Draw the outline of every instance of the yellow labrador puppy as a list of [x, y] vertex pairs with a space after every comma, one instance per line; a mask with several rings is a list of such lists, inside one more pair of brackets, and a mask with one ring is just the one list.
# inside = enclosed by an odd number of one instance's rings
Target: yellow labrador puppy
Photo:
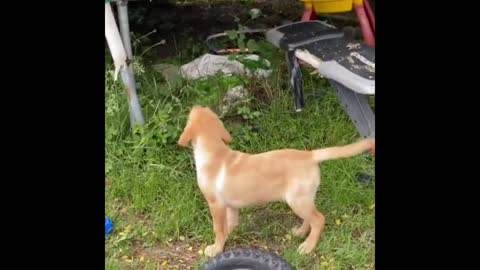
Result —
[[187, 147], [191, 143], [193, 148], [198, 184], [209, 206], [212, 217], [215, 236], [215, 243], [205, 249], [206, 256], [214, 256], [223, 251], [228, 234], [239, 224], [239, 209], [248, 206], [275, 201], [286, 201], [291, 208], [303, 221], [302, 225], [291, 230], [295, 236], [304, 236], [310, 231], [309, 237], [297, 248], [300, 254], [308, 254], [315, 248], [324, 227], [325, 217], [316, 208], [314, 203], [315, 195], [320, 183], [320, 172], [318, 164], [326, 160], [349, 157], [370, 150], [374, 155], [375, 143], [375, 138], [365, 139], [353, 144], [310, 151], [289, 149], [278, 150], [257, 154], [248, 154], [230, 149], [226, 144], [230, 143], [232, 139], [230, 134], [225, 128], [222, 122], [214, 112], [206, 107], [194, 106], [191, 111], [185, 128], [178, 141], [179, 146]]

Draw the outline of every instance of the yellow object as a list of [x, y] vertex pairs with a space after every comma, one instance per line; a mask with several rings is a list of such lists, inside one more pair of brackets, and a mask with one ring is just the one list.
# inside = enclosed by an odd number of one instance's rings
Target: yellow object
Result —
[[355, 4], [359, 4], [363, 3], [363, 0], [300, 0], [302, 3], [303, 1], [306, 8], [311, 8], [313, 7], [316, 13], [335, 13], [346, 12], [351, 11], [353, 7], [353, 3], [355, 2]]

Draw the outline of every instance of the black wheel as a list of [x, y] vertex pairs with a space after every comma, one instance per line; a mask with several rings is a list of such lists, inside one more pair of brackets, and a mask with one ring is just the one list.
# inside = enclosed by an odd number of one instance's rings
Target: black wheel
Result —
[[292, 266], [279, 256], [263, 251], [255, 249], [234, 249], [221, 253], [207, 261], [203, 266], [202, 270], [293, 270]]

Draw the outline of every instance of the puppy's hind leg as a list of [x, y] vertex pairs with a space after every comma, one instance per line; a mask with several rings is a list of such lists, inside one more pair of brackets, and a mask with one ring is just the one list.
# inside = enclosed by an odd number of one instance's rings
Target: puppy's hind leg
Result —
[[311, 227], [310, 233], [306, 240], [299, 246], [298, 251], [301, 254], [307, 254], [311, 252], [315, 247], [319, 239], [324, 227], [325, 222], [325, 218], [316, 208], [314, 204], [313, 198], [309, 196], [301, 196], [303, 197], [298, 197], [291, 200], [287, 200], [287, 202], [291, 208], [300, 218], [304, 219], [304, 223], [309, 223]]
[[305, 241], [299, 246], [298, 251], [301, 254], [308, 254], [314, 249], [319, 239], [324, 227], [325, 222], [325, 218], [315, 207], [314, 201], [319, 182], [319, 171], [315, 169], [314, 173], [299, 181], [289, 189], [291, 191], [286, 194], [286, 201], [295, 214], [304, 220], [302, 225], [299, 229], [294, 229], [294, 234], [306, 234], [310, 225], [310, 233]]
[[309, 231], [310, 229], [310, 225], [309, 221], [305, 220], [304, 220], [301, 226], [297, 226], [293, 228], [292, 229], [292, 233], [294, 236], [301, 237], [305, 236]]

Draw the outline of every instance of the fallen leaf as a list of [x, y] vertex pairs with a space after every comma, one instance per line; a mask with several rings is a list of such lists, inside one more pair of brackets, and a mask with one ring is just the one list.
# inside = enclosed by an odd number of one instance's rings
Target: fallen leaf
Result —
[[198, 252], [199, 255], [203, 255], [203, 250], [201, 248]]
[[163, 266], [167, 266], [168, 262], [166, 261], [167, 260], [163, 261], [161, 265]]
[[144, 262], [145, 261], [145, 257], [143, 256], [141, 256], [139, 260], [140, 262]]
[[190, 246], [188, 249], [190, 251], [194, 250], [192, 249], [194, 248]]
[[336, 219], [335, 222], [336, 225], [341, 225], [342, 222], [341, 219]]
[[183, 236], [181, 236], [179, 237], [180, 241], [185, 241], [185, 237]]

